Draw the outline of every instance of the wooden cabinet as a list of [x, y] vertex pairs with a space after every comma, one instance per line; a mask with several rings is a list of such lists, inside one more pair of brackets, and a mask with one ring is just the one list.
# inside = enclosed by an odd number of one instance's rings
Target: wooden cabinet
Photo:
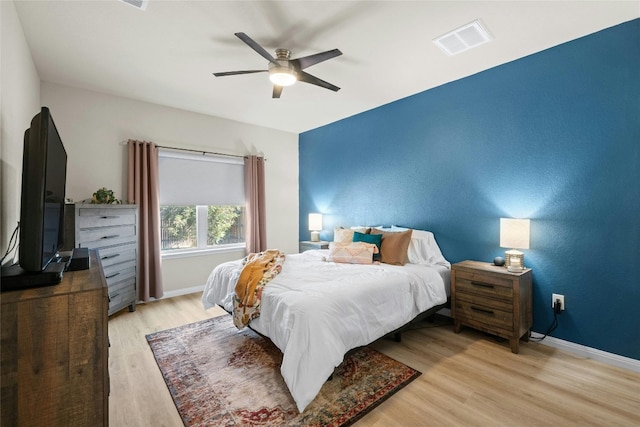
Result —
[[299, 242], [299, 252], [301, 253], [308, 250], [319, 249], [328, 249], [329, 247], [329, 242], [327, 241], [303, 241]]
[[452, 266], [451, 273], [451, 283], [452, 315], [454, 319], [454, 329], [457, 334], [464, 325], [508, 339], [513, 353], [519, 353], [519, 341], [521, 337], [527, 342], [532, 324], [532, 269], [526, 269], [519, 273], [511, 273], [504, 267], [499, 267], [492, 264], [474, 261], [463, 261]]
[[108, 371], [107, 288], [100, 262], [94, 251], [90, 251], [91, 269], [65, 272], [61, 283], [44, 287], [2, 292], [0, 296], [1, 302], [1, 426], [107, 426], [109, 383]]
[[110, 302], [109, 307], [109, 315], [128, 306], [130, 311], [134, 311], [137, 297], [137, 250], [138, 217], [136, 205], [75, 204], [75, 243], [77, 247], [84, 247], [92, 249], [98, 249], [108, 286]]

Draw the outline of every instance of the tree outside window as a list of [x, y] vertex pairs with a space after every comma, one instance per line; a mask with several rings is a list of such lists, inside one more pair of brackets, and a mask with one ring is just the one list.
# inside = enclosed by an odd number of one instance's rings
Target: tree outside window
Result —
[[234, 244], [244, 243], [245, 206], [197, 206], [161, 206], [161, 246], [163, 251], [186, 249], [197, 249]]

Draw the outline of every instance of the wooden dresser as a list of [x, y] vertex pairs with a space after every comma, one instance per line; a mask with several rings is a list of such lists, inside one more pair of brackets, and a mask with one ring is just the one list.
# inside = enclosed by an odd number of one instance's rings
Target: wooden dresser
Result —
[[75, 246], [99, 250], [100, 255], [109, 291], [109, 315], [128, 306], [130, 311], [134, 311], [137, 297], [137, 250], [138, 217], [136, 205], [114, 204], [75, 204]]
[[499, 267], [489, 263], [473, 261], [463, 261], [452, 266], [451, 273], [451, 287], [452, 315], [454, 319], [454, 331], [458, 334], [464, 325], [508, 339], [513, 353], [519, 353], [519, 341], [521, 337], [528, 342], [532, 320], [532, 269], [525, 269], [519, 273], [508, 272], [506, 267]]
[[65, 272], [61, 283], [38, 288], [2, 292], [0, 296], [1, 304], [1, 426], [108, 426], [108, 411], [109, 379], [108, 372], [107, 287], [100, 262], [94, 251], [90, 251], [91, 269]]

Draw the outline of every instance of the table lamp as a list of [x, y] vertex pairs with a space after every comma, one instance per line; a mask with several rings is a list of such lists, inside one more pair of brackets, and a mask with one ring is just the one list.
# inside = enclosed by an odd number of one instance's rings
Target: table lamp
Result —
[[500, 218], [500, 247], [512, 249], [505, 251], [505, 265], [510, 272], [521, 272], [524, 268], [524, 254], [517, 249], [529, 249], [530, 231], [530, 219]]
[[322, 230], [322, 214], [318, 213], [310, 213], [308, 219], [308, 227], [311, 232], [311, 241], [316, 242], [320, 241], [319, 236], [320, 230]]

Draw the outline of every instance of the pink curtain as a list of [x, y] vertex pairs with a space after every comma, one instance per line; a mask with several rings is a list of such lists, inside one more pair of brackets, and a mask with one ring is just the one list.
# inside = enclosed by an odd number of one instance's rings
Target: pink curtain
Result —
[[266, 230], [265, 205], [264, 158], [256, 156], [248, 156], [244, 158], [245, 184], [246, 214], [246, 231], [245, 236], [247, 253], [256, 253], [266, 250]]
[[147, 142], [128, 140], [128, 199], [130, 203], [135, 203], [138, 207], [138, 300], [147, 301], [152, 298], [160, 299], [163, 295], [161, 264], [159, 185], [158, 160], [158, 149], [155, 144]]

